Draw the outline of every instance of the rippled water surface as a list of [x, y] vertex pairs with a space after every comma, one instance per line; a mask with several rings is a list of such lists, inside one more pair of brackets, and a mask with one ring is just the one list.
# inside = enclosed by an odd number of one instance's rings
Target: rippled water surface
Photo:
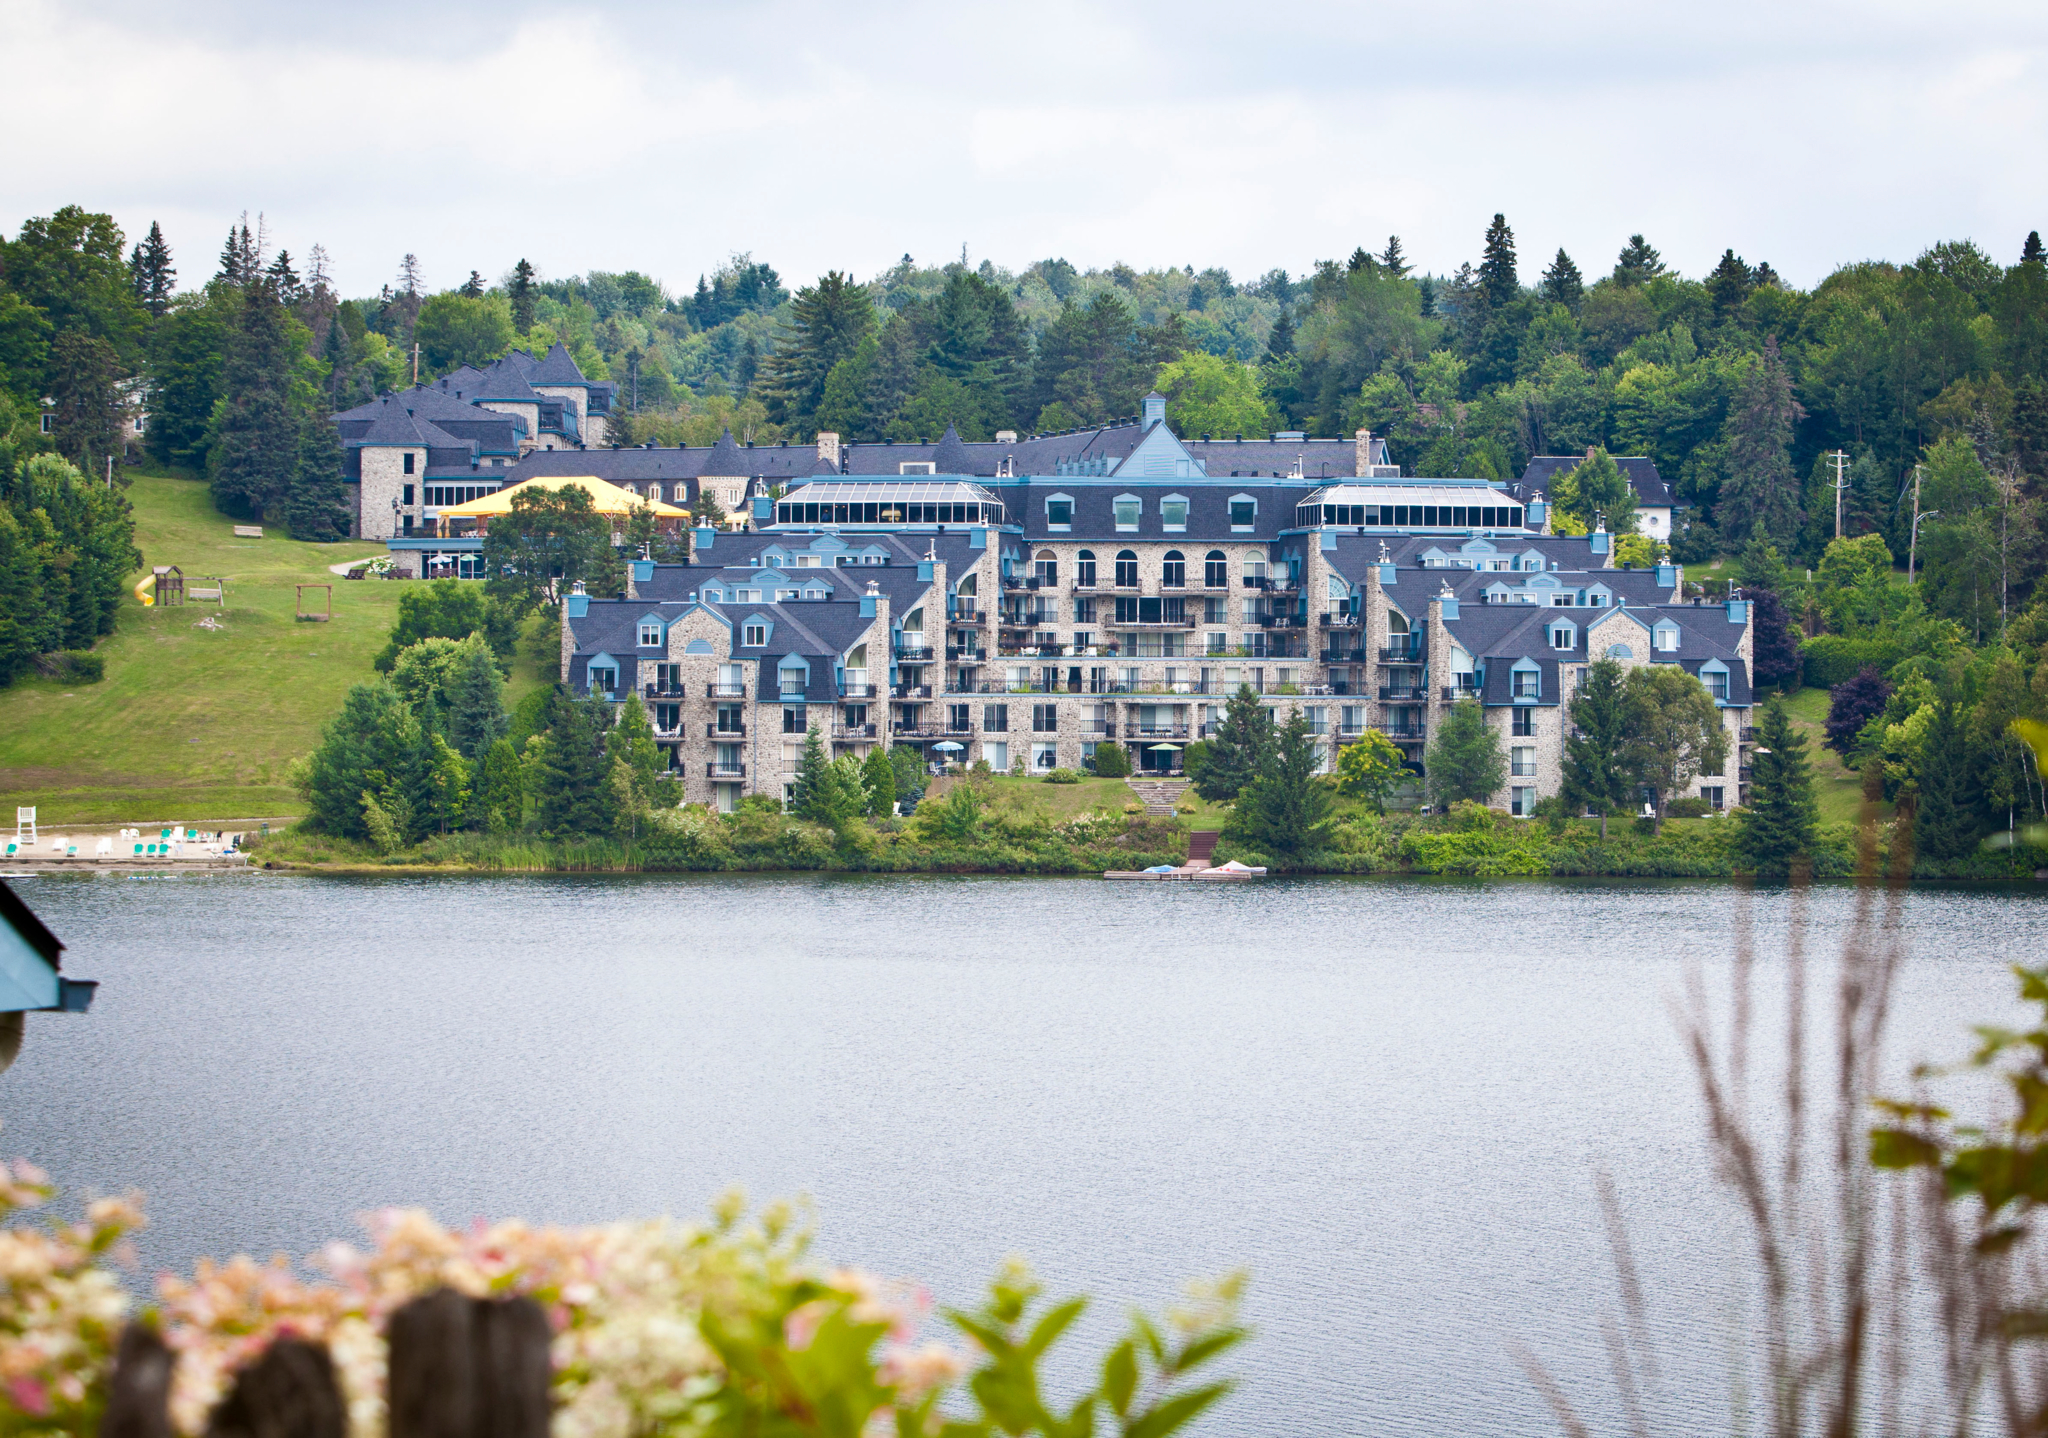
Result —
[[[927, 1281], [939, 1303], [970, 1301], [1005, 1253], [1025, 1253], [1054, 1287], [1095, 1293], [1097, 1337], [1129, 1302], [1165, 1303], [1183, 1278], [1248, 1265], [1258, 1337], [1239, 1365], [1248, 1382], [1218, 1432], [1424, 1434], [1549, 1431], [1507, 1345], [1525, 1342], [1594, 1413], [1609, 1411], [1597, 1325], [1615, 1292], [1590, 1174], [1612, 1168], [1642, 1254], [1680, 1400], [1707, 1427], [1723, 1403], [1737, 1236], [1703, 1162], [1698, 1108], [1669, 1013], [1688, 961], [1724, 986], [1738, 907], [1731, 889], [1689, 885], [1322, 881], [1193, 887], [1074, 880], [766, 878], [355, 880], [241, 876], [43, 879], [19, 887], [69, 946], [67, 972], [104, 981], [91, 1015], [35, 1015], [21, 1060], [0, 1082], [1, 1149], [35, 1156], [68, 1185], [146, 1189], [154, 1224], [141, 1244], [150, 1269], [235, 1251], [309, 1253], [381, 1204], [422, 1204], [450, 1222], [497, 1214], [570, 1222], [700, 1209], [721, 1189], [814, 1196], [825, 1256]], [[2048, 956], [2048, 904], [2023, 890], [1916, 892], [1905, 914], [1916, 941], [1892, 1028], [1893, 1067], [1961, 1052], [1967, 1023], [2014, 1017], [2009, 963]], [[1754, 899], [1768, 982], [1778, 984], [1786, 898]], [[1854, 896], [1834, 889], [1812, 899], [1817, 951], [1831, 955]]]

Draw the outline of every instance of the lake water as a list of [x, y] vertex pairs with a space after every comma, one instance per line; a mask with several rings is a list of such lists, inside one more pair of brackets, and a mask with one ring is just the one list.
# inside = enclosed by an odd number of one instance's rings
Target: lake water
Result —
[[[1334, 880], [1207, 886], [974, 878], [323, 879], [251, 875], [51, 878], [17, 885], [68, 946], [67, 973], [104, 981], [92, 1014], [33, 1016], [21, 1061], [0, 1081], [1, 1151], [32, 1156], [67, 1186], [148, 1192], [145, 1268], [186, 1267], [195, 1255], [310, 1253], [377, 1205], [422, 1204], [448, 1222], [498, 1214], [575, 1223], [697, 1211], [724, 1188], [816, 1199], [822, 1256], [925, 1280], [939, 1303], [969, 1303], [1007, 1252], [1028, 1255], [1054, 1290], [1096, 1294], [1089, 1337], [1104, 1336], [1128, 1303], [1165, 1304], [1185, 1278], [1248, 1265], [1256, 1340], [1237, 1365], [1247, 1382], [1214, 1432], [1424, 1434], [1554, 1431], [1506, 1346], [1526, 1342], [1595, 1415], [1611, 1411], [1597, 1324], [1616, 1299], [1591, 1173], [1613, 1168], [1648, 1275], [1669, 1367], [1700, 1432], [1721, 1414], [1739, 1232], [1709, 1177], [1698, 1107], [1668, 1008], [1690, 960], [1723, 989], [1738, 899], [1727, 886], [1677, 884]], [[1893, 1066], [1962, 1053], [1968, 1023], [2017, 1017], [2008, 964], [2048, 956], [2048, 904], [2028, 891], [1926, 891], [1907, 902], [1915, 945], [1891, 1026]], [[1853, 895], [1834, 888], [1812, 898], [1816, 952], [1831, 955]], [[1752, 904], [1770, 977], [1788, 899], [1764, 892]]]

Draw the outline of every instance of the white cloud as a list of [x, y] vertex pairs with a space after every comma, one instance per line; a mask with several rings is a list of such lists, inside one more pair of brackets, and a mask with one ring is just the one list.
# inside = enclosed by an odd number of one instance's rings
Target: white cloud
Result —
[[1515, 225], [1527, 278], [1562, 244], [1593, 274], [1639, 229], [1687, 272], [1702, 272], [1727, 245], [1809, 284], [1848, 259], [1909, 257], [1936, 239], [1972, 235], [2005, 261], [2043, 220], [2046, 15], [2015, 4], [1644, 7], [1597, 0], [1514, 7], [1489, 0], [1417, 5], [1103, 6], [1072, 0], [1035, 7], [599, 4], [498, 10], [340, 9], [301, 16], [236, 0], [161, 10], [117, 0], [88, 14], [47, 0], [0, 0], [0, 35], [13, 59], [6, 226], [70, 201], [112, 211], [131, 233], [163, 220], [189, 282], [205, 277], [225, 226], [244, 208], [263, 211], [295, 255], [323, 241], [349, 291], [374, 291], [413, 250], [436, 285], [502, 272], [524, 254], [550, 273], [637, 266], [682, 289], [731, 250], [751, 250], [797, 280], [834, 266], [868, 275], [906, 251], [929, 259], [969, 249], [1014, 266], [1057, 252], [1081, 264], [1223, 264], [1242, 274], [1309, 264], [1399, 232], [1409, 252], [1439, 271], [1471, 258], [1495, 209]]

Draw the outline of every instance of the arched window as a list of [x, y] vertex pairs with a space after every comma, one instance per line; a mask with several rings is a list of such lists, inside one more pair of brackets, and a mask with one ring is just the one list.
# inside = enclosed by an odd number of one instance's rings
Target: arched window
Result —
[[1139, 585], [1137, 556], [1134, 551], [1127, 549], [1118, 552], [1115, 563], [1115, 586], [1119, 588], [1135, 588]]
[[1205, 557], [1204, 584], [1206, 588], [1228, 588], [1228, 563], [1225, 553], [1220, 550], [1210, 550]]
[[1096, 558], [1091, 550], [1081, 550], [1076, 557], [1076, 572], [1075, 583], [1078, 588], [1094, 588], [1096, 583]]
[[1033, 566], [1033, 576], [1043, 585], [1053, 585], [1057, 579], [1057, 562], [1055, 554], [1050, 549], [1043, 549], [1036, 554]]
[[1185, 586], [1185, 557], [1179, 550], [1170, 550], [1164, 555], [1162, 580], [1163, 588], [1181, 588]]

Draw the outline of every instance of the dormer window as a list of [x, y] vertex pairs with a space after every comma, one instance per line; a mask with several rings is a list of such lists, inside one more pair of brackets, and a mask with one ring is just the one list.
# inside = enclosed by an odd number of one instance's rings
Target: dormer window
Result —
[[1728, 674], [1724, 671], [1703, 671], [1700, 676], [1711, 697], [1718, 702], [1727, 703], [1729, 693]]
[[1512, 697], [1518, 699], [1540, 699], [1540, 670], [1532, 669], [1518, 670], [1512, 674]]
[[1048, 530], [1066, 532], [1071, 530], [1073, 514], [1073, 500], [1069, 497], [1048, 498], [1046, 505], [1046, 518]]
[[662, 629], [659, 623], [651, 622], [643, 622], [639, 627], [638, 642], [641, 647], [659, 647], [662, 642]]
[[1139, 526], [1142, 504], [1141, 500], [1134, 496], [1120, 496], [1114, 502], [1114, 518], [1116, 529], [1120, 531], [1136, 531]]
[[1558, 650], [1569, 650], [1575, 647], [1575, 632], [1571, 626], [1559, 624], [1551, 630], [1551, 647]]
[[1233, 496], [1229, 503], [1229, 519], [1233, 532], [1250, 532], [1256, 526], [1257, 500], [1247, 495]]
[[901, 462], [899, 466], [899, 475], [932, 475], [936, 473], [935, 462]]
[[768, 638], [768, 629], [765, 623], [750, 621], [743, 626], [742, 642], [744, 646], [753, 647], [765, 646]]
[[1184, 496], [1170, 495], [1161, 500], [1160, 509], [1162, 526], [1167, 532], [1184, 532], [1187, 525], [1189, 502]]
[[1675, 625], [1659, 625], [1654, 632], [1654, 645], [1657, 650], [1665, 652], [1675, 652], [1679, 646], [1679, 631]]

